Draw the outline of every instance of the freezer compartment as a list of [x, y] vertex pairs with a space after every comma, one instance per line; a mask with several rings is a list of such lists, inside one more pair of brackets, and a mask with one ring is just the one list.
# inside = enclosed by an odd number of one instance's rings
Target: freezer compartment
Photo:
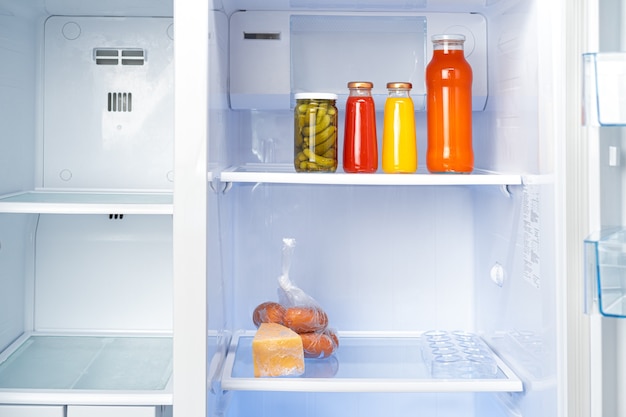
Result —
[[425, 110], [425, 68], [432, 56], [431, 35], [438, 33], [460, 33], [466, 36], [465, 52], [473, 70], [473, 110], [480, 111], [485, 108], [487, 97], [487, 47], [486, 20], [482, 15], [473, 13], [378, 13], [286, 12], [245, 11], [234, 13], [231, 18], [230, 35], [230, 100], [232, 109], [290, 109], [294, 104], [293, 94], [301, 92], [328, 92], [338, 94], [337, 106], [342, 110], [348, 94], [347, 82], [358, 80], [365, 80], [374, 82], [372, 93], [378, 109], [382, 110], [387, 93], [386, 83], [392, 81], [409, 81], [414, 85], [411, 94], [417, 111]]
[[27, 404], [136, 405], [165, 405], [172, 404], [170, 380], [172, 369], [172, 340], [170, 336], [95, 335], [30, 333], [22, 336], [0, 355], [0, 403]]
[[608, 52], [606, 53], [589, 53], [583, 55], [583, 124], [590, 126], [617, 126], [626, 125], [626, 52]]
[[422, 333], [339, 332], [340, 348], [335, 354], [325, 359], [305, 359], [305, 373], [299, 377], [257, 378], [253, 377], [252, 348], [253, 331], [242, 331], [235, 334], [225, 363], [222, 386], [224, 390], [338, 392], [515, 392], [523, 390], [522, 381], [490, 350], [489, 354], [497, 365], [497, 369], [492, 373], [475, 374], [466, 372], [459, 367], [456, 374], [443, 375], [433, 366], [423, 345], [424, 340]]
[[598, 312], [604, 316], [626, 318], [626, 229], [621, 228], [596, 232], [585, 240], [585, 312], [590, 313]]

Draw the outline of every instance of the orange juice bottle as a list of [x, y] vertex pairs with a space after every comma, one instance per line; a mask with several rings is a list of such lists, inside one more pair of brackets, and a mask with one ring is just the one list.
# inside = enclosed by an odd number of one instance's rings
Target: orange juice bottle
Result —
[[465, 35], [444, 34], [432, 36], [433, 48], [433, 56], [426, 69], [427, 150], [426, 161], [428, 170], [433, 173], [469, 173], [473, 170], [474, 158], [472, 143], [472, 70], [464, 55], [464, 47]]
[[415, 122], [414, 105], [409, 93], [412, 87], [412, 83], [406, 82], [387, 82], [388, 96], [385, 102], [382, 153], [382, 168], [385, 173], [414, 173], [417, 169], [417, 152]]

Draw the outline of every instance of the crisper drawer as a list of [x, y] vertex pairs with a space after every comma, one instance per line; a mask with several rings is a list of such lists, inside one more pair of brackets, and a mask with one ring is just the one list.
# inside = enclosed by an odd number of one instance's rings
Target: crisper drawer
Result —
[[67, 409], [67, 417], [165, 417], [166, 415], [160, 407], [142, 406], [69, 406]]
[[166, 417], [171, 415], [168, 408], [149, 406], [44, 406], [18, 405], [0, 405], [0, 417]]
[[588, 237], [585, 241], [585, 309], [587, 313], [597, 312], [606, 317], [626, 318], [626, 229], [620, 228], [597, 232]]
[[21, 405], [0, 405], [0, 417], [65, 417], [65, 406], [43, 406]]

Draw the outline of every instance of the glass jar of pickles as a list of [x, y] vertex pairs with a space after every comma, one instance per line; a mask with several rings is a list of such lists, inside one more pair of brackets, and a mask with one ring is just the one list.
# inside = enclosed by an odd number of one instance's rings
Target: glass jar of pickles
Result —
[[335, 172], [337, 168], [337, 109], [336, 105], [337, 95], [330, 93], [296, 93], [295, 97], [296, 103], [294, 111], [294, 167], [297, 172]]

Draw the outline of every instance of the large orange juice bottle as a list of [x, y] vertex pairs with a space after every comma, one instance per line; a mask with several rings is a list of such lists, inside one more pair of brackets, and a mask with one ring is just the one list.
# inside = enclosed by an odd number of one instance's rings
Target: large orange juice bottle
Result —
[[472, 82], [473, 76], [471, 67], [465, 58], [464, 47], [465, 36], [461, 35], [446, 34], [433, 36], [433, 56], [426, 69], [427, 152], [426, 161], [428, 170], [433, 173], [470, 173], [474, 166], [474, 158], [472, 142]]
[[410, 82], [393, 82], [387, 83], [388, 95], [385, 103], [382, 151], [382, 168], [385, 173], [414, 173], [417, 169], [417, 149], [416, 138], [414, 105], [409, 93], [412, 87]]

